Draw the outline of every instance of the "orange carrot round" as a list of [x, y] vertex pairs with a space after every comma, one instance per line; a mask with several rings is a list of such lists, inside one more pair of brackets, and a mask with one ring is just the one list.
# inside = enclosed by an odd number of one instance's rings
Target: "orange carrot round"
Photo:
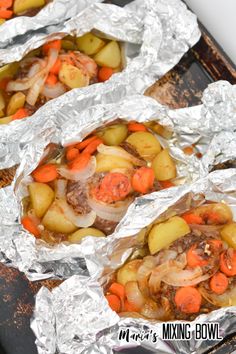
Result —
[[131, 132], [146, 131], [147, 131], [147, 129], [144, 124], [141, 123], [131, 122], [129, 123], [128, 124], [128, 130]]
[[96, 199], [102, 201], [106, 203], [111, 203], [117, 201], [122, 200], [130, 193], [131, 189], [131, 185], [129, 179], [126, 175], [116, 172], [118, 173], [110, 173], [106, 174], [99, 186], [95, 187], [95, 189], [93, 192]]
[[44, 55], [48, 55], [49, 50], [51, 49], [55, 49], [59, 51], [60, 51], [61, 47], [61, 40], [55, 40], [44, 44], [43, 47], [43, 51]]
[[113, 69], [108, 67], [102, 67], [98, 72], [98, 80], [101, 82], [107, 81], [113, 74]]
[[222, 272], [228, 276], [235, 276], [236, 274], [236, 250], [230, 249], [229, 249], [220, 254], [220, 268], [221, 272]]
[[86, 146], [83, 152], [83, 153], [87, 153], [92, 154], [96, 151], [98, 146], [103, 143], [102, 139], [98, 138], [95, 139]]
[[136, 171], [132, 178], [132, 186], [134, 190], [140, 193], [144, 194], [148, 192], [153, 186], [155, 178], [154, 172], [152, 168], [146, 167], [142, 167], [137, 170]]
[[66, 158], [68, 161], [72, 161], [73, 160], [79, 155], [79, 151], [76, 147], [72, 146], [70, 148], [69, 146], [66, 150]]
[[225, 274], [224, 274], [220, 272], [216, 272], [218, 273], [214, 274], [210, 280], [210, 287], [212, 291], [219, 295], [224, 293], [227, 289], [229, 283], [228, 279]]
[[0, 8], [5, 8], [6, 9], [12, 6], [13, 2], [13, 0], [0, 0]]
[[68, 166], [71, 170], [75, 170], [79, 171], [85, 169], [88, 164], [91, 158], [91, 155], [88, 153], [86, 153], [82, 152], [81, 154], [77, 156], [74, 160], [70, 162]]
[[17, 120], [27, 117], [29, 114], [27, 109], [25, 108], [21, 108], [17, 110], [15, 114], [12, 115], [12, 120]]
[[177, 290], [175, 296], [174, 300], [177, 308], [182, 312], [192, 314], [190, 313], [195, 313], [199, 312], [201, 306], [202, 298], [200, 292], [195, 288], [190, 286], [188, 287], [182, 287]]
[[204, 223], [203, 219], [199, 216], [192, 213], [185, 213], [187, 214], [183, 214], [182, 217], [188, 224], [204, 224]]
[[115, 282], [110, 286], [111, 287], [107, 290], [111, 293], [116, 295], [121, 299], [119, 300], [124, 301], [125, 297], [125, 289], [123, 285]]
[[58, 75], [59, 72], [62, 64], [61, 60], [58, 58], [57, 59], [55, 63], [51, 69], [50, 68], [50, 73], [57, 75]]
[[13, 12], [12, 10], [8, 10], [0, 9], [0, 18], [5, 19], [9, 19], [13, 16]]
[[45, 82], [47, 85], [54, 86], [58, 81], [58, 80], [57, 76], [51, 73], [50, 72]]
[[40, 235], [40, 231], [34, 221], [29, 216], [25, 216], [21, 219], [21, 223], [25, 229], [31, 233], [36, 237], [39, 237]]
[[119, 297], [113, 294], [109, 294], [105, 296], [107, 297], [106, 298], [109, 304], [110, 308], [114, 311], [118, 313], [120, 312], [121, 304]]
[[197, 245], [195, 243], [187, 252], [186, 256], [187, 258], [187, 263], [189, 267], [194, 268], [198, 266], [204, 266], [208, 264], [208, 261], [203, 259], [196, 251], [196, 249]]
[[76, 143], [76, 147], [81, 150], [82, 150], [87, 147], [90, 143], [97, 139], [97, 137], [95, 136], [91, 136], [93, 137], [90, 137], [77, 144]]
[[51, 181], [55, 180], [58, 176], [57, 168], [56, 165], [52, 164], [47, 164], [40, 166], [33, 171], [32, 174], [33, 177], [36, 182], [45, 183], [51, 182]]

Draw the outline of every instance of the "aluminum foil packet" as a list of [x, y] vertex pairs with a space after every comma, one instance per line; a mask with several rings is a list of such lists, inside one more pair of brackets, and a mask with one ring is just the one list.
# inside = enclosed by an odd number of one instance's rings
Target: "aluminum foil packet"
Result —
[[[26, 274], [29, 279], [36, 280], [51, 277], [65, 278], [75, 274], [86, 272], [83, 259], [83, 253], [80, 244], [69, 244], [63, 243], [52, 247], [41, 240], [37, 240], [23, 229], [19, 222], [22, 214], [22, 199], [28, 195], [27, 185], [33, 179], [30, 175], [45, 155], [45, 149], [49, 143], [59, 143], [64, 146], [81, 140], [97, 128], [118, 118], [128, 121], [135, 120], [140, 122], [156, 120], [170, 131], [174, 131], [174, 125], [168, 117], [168, 110], [153, 99], [142, 95], [128, 97], [116, 103], [95, 105], [81, 112], [73, 107], [62, 109], [57, 122], [58, 124], [53, 126], [51, 121], [44, 129], [40, 127], [39, 132], [34, 141], [26, 144], [21, 157], [22, 161], [17, 171], [13, 185], [6, 188], [0, 189], [0, 252], [1, 250], [0, 261], [18, 268]], [[170, 148], [170, 152], [176, 163], [177, 171], [176, 183], [190, 183], [200, 177], [201, 163], [195, 156], [186, 156], [179, 146], [179, 143], [174, 134], [169, 141], [158, 135], [161, 146]]]
[[18, 121], [14, 121], [7, 125], [1, 126], [0, 133], [0, 168], [7, 168], [19, 163], [21, 159], [20, 153], [25, 143], [33, 140], [39, 127], [49, 126], [51, 121], [56, 121], [58, 113], [63, 107], [76, 106], [82, 109], [98, 103], [116, 102], [123, 97], [137, 93], [142, 93], [152, 84], [178, 63], [181, 57], [198, 41], [200, 34], [195, 15], [192, 14], [180, 0], [173, 0], [167, 4], [164, 0], [148, 0], [140, 1], [136, 0], [124, 8], [107, 4], [95, 4], [89, 7], [75, 17], [63, 24], [47, 27], [42, 31], [26, 34], [13, 43], [7, 48], [0, 50], [0, 65], [20, 60], [30, 51], [39, 47], [47, 41], [64, 37], [68, 34], [80, 36], [92, 30], [97, 30], [99, 34], [111, 39], [115, 39], [123, 43], [123, 48], [125, 67], [121, 73], [114, 74], [108, 82], [95, 84], [88, 87], [72, 90], [62, 96], [50, 101], [30, 117]]
[[68, 19], [77, 15], [78, 13], [94, 3], [101, 2], [103, 0], [84, 0], [80, 1], [74, 0], [54, 0], [39, 11], [36, 15], [31, 17], [24, 15], [17, 17], [7, 21], [0, 26], [0, 48], [5, 48], [11, 44], [16, 38], [14, 38], [20, 36], [30, 31], [33, 31], [44, 28], [44, 27], [61, 23]]
[[[118, 350], [141, 345], [152, 352], [167, 354], [179, 353], [184, 354], [198, 354], [203, 353], [219, 342], [215, 340], [197, 340], [193, 337], [189, 340], [182, 340], [170, 341], [162, 339], [162, 323], [135, 318], [120, 318], [110, 308], [104, 297], [103, 289], [116, 269], [125, 262], [138, 245], [138, 239], [135, 235], [142, 229], [156, 220], [162, 220], [183, 212], [194, 206], [201, 204], [204, 200], [223, 201], [230, 205], [236, 221], [236, 168], [220, 171], [215, 171], [189, 186], [180, 186], [149, 195], [145, 198], [137, 198], [114, 235], [106, 239], [89, 237], [82, 242], [82, 246], [90, 276], [84, 277], [76, 275], [66, 280], [58, 287], [50, 291], [43, 287], [36, 296], [35, 312], [31, 323], [31, 327], [35, 334], [39, 353], [66, 353], [70, 354], [77, 353], [113, 353], [113, 349]], [[236, 330], [236, 307], [220, 308], [208, 314], [200, 315], [193, 322], [188, 322], [192, 334], [195, 329], [195, 325], [201, 323], [219, 323], [220, 336], [225, 337]], [[119, 338], [120, 331], [129, 329], [133, 334], [156, 333], [155, 340], [151, 340], [151, 335], [142, 341], [141, 338], [128, 342]], [[181, 320], [174, 323], [183, 323]]]

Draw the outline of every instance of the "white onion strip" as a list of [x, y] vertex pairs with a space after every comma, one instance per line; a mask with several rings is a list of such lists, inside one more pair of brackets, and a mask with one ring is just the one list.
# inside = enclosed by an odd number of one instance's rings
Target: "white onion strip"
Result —
[[162, 281], [167, 284], [173, 286], [192, 286], [197, 284], [210, 278], [211, 275], [208, 274], [202, 275], [202, 271], [201, 267], [197, 267], [192, 270], [182, 270], [178, 269], [174, 270], [171, 271], [162, 278]]
[[55, 182], [55, 194], [56, 198], [57, 198], [61, 199], [66, 198], [66, 194], [67, 180], [63, 179], [57, 179]]
[[78, 227], [89, 227], [94, 224], [96, 217], [96, 213], [93, 211], [87, 214], [80, 214], [75, 213], [74, 209], [71, 207], [69, 205], [65, 199], [61, 199], [60, 202], [60, 206], [63, 211], [64, 214], [68, 220]]
[[126, 159], [127, 160], [138, 166], [143, 166], [147, 164], [144, 161], [137, 158], [131, 154], [127, 152], [127, 151], [120, 147], [115, 146], [107, 146], [103, 144], [101, 144], [97, 147], [97, 151], [102, 154], [107, 155], [115, 156]]
[[45, 97], [53, 99], [54, 98], [56, 98], [60, 96], [66, 92], [66, 88], [65, 87], [61, 82], [57, 82], [56, 84], [52, 86], [45, 84], [44, 87], [42, 91], [42, 93]]
[[96, 169], [96, 158], [93, 156], [92, 156], [87, 166], [82, 170], [81, 171], [71, 170], [66, 167], [62, 167], [64, 166], [58, 168], [58, 171], [61, 176], [67, 179], [75, 181], [84, 181], [91, 177], [95, 173]]

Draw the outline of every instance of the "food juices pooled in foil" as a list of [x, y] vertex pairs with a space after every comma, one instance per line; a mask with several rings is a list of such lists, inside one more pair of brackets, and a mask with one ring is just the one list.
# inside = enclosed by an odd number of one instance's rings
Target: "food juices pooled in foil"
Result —
[[176, 162], [172, 157], [168, 148], [162, 148], [155, 130], [167, 137], [171, 135], [169, 131], [157, 123], [140, 123], [133, 121], [116, 120], [116, 121], [96, 130], [82, 141], [73, 144], [64, 148], [60, 147], [55, 148], [53, 153], [46, 156], [41, 163], [31, 174], [31, 180], [27, 185], [29, 196], [23, 199], [24, 215], [21, 221], [24, 228], [39, 238], [51, 243], [66, 241], [77, 243], [85, 236], [104, 236], [112, 233], [136, 197], [174, 186], [177, 175]]
[[12, 121], [22, 119], [33, 114], [38, 109], [47, 102], [62, 95], [71, 89], [85, 87], [98, 82], [103, 82], [109, 79], [114, 73], [122, 70], [122, 63], [120, 46], [117, 41], [103, 39], [90, 32], [79, 38], [68, 36], [61, 40], [55, 40], [46, 43], [41, 47], [32, 51], [25, 57], [21, 61], [6, 65], [0, 68], [0, 124], [6, 124]]
[[145, 319], [166, 321], [171, 320], [194, 320], [199, 314], [206, 314], [221, 307], [236, 306], [236, 224], [233, 220], [232, 209], [226, 203], [215, 203], [207, 200], [203, 205], [192, 209], [182, 214], [173, 216], [163, 221], [158, 221], [141, 231], [137, 239], [144, 245], [135, 251], [129, 260], [121, 267], [115, 273], [105, 292], [110, 307], [121, 316], [132, 317], [141, 317]]

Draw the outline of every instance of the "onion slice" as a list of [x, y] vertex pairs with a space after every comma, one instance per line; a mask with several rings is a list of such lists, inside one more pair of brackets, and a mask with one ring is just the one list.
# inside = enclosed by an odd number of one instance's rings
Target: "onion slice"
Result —
[[66, 198], [66, 194], [67, 180], [63, 179], [57, 179], [55, 182], [55, 194], [56, 198], [57, 198], [61, 199]]
[[235, 286], [231, 289], [220, 295], [218, 295], [212, 292], [208, 292], [203, 286], [201, 286], [198, 288], [203, 298], [204, 298], [209, 302], [216, 306], [223, 307], [232, 306], [236, 306], [236, 288]]
[[115, 156], [126, 159], [127, 160], [138, 166], [142, 166], [146, 165], [145, 161], [141, 160], [137, 158], [131, 154], [127, 152], [127, 151], [120, 147], [115, 146], [107, 146], [103, 144], [101, 144], [97, 147], [97, 151], [102, 154], [107, 155]]
[[187, 286], [193, 286], [199, 284], [199, 283], [208, 279], [212, 276], [208, 274], [202, 275], [202, 270], [199, 266], [191, 270], [187, 269], [188, 270], [183, 270], [176, 268], [175, 270], [173, 269], [167, 274], [162, 278], [162, 281], [167, 284], [173, 286], [178, 286], [182, 287]]
[[54, 85], [55, 86], [50, 86], [46, 84], [44, 86], [42, 92], [42, 94], [46, 97], [51, 99], [56, 98], [60, 96], [66, 92], [66, 89], [64, 85], [60, 82], [59, 82]]
[[88, 164], [83, 170], [79, 171], [74, 170], [70, 170], [66, 167], [62, 167], [64, 166], [58, 168], [58, 171], [61, 176], [67, 179], [75, 181], [84, 181], [93, 176], [96, 170], [96, 158], [93, 156], [92, 156]]
[[131, 304], [140, 309], [144, 304], [145, 303], [145, 299], [140, 290], [136, 281], [130, 281], [126, 283], [125, 288], [125, 292], [128, 300]]
[[88, 227], [92, 225], [95, 221], [96, 217], [96, 213], [93, 211], [92, 211], [87, 214], [80, 214], [75, 213], [74, 209], [71, 207], [69, 205], [65, 199], [61, 199], [60, 202], [60, 206], [63, 211], [63, 212], [67, 219], [71, 221], [75, 226], [80, 227]]
[[123, 201], [119, 201], [113, 204], [107, 204], [96, 200], [88, 196], [88, 203], [92, 210], [94, 210], [99, 217], [106, 220], [111, 221], [118, 222], [122, 219], [126, 212], [133, 199], [131, 198], [127, 198], [127, 199]]

